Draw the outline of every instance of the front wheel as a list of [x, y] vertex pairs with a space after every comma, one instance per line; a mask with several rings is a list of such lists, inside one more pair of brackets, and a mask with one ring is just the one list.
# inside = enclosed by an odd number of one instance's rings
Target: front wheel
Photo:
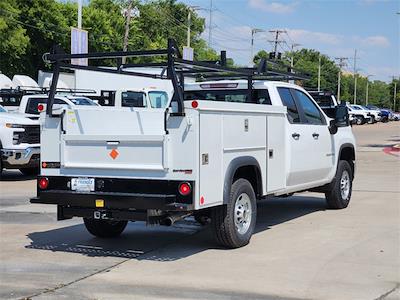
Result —
[[256, 198], [253, 188], [249, 181], [245, 179], [238, 179], [232, 184], [229, 201], [226, 205], [220, 206], [213, 209], [211, 218], [212, 226], [218, 244], [228, 248], [236, 248], [244, 246], [248, 244], [254, 231], [257, 211]]
[[356, 124], [359, 125], [360, 125], [364, 124], [364, 118], [360, 116], [357, 116], [356, 119]]
[[368, 124], [374, 124], [375, 122], [375, 117], [373, 116], [371, 116], [368, 122]]
[[343, 160], [339, 160], [337, 171], [336, 173], [334, 182], [332, 184], [331, 190], [325, 193], [325, 195], [328, 207], [332, 209], [342, 209], [347, 207], [350, 201], [352, 190], [353, 173], [351, 168], [349, 162]]
[[104, 220], [100, 220], [87, 218], [83, 218], [86, 229], [93, 235], [98, 237], [105, 238], [109, 238], [119, 236], [124, 230], [127, 225], [127, 221], [120, 221]]

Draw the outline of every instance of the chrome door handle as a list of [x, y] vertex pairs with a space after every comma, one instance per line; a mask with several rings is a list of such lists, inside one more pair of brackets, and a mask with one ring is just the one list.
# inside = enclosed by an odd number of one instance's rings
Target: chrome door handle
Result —
[[298, 133], [293, 133], [292, 136], [295, 140], [298, 140], [300, 136], [300, 134]]
[[318, 133], [313, 133], [312, 135], [314, 139], [318, 139], [319, 135]]

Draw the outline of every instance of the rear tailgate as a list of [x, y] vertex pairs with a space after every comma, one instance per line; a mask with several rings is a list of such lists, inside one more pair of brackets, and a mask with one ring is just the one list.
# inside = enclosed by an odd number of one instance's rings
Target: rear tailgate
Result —
[[165, 129], [165, 113], [163, 109], [158, 110], [138, 109], [92, 108], [80, 107], [66, 110], [63, 120], [63, 126], [64, 132], [61, 136], [61, 167], [68, 168], [112, 169], [137, 170], [166, 170], [167, 164]]

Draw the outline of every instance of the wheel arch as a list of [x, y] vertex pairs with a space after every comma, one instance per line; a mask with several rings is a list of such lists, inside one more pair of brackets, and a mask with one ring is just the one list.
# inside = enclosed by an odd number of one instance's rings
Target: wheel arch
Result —
[[234, 159], [230, 162], [225, 173], [224, 183], [223, 198], [223, 205], [228, 203], [232, 185], [235, 180], [239, 178], [247, 179], [251, 183], [257, 198], [262, 197], [262, 182], [261, 169], [257, 159], [251, 156], [242, 156]]
[[344, 143], [346, 144], [341, 145], [339, 152], [338, 160], [337, 164], [338, 164], [340, 160], [344, 160], [348, 162], [349, 162], [350, 166], [351, 166], [353, 178], [354, 178], [355, 172], [355, 152], [354, 145], [349, 143]]

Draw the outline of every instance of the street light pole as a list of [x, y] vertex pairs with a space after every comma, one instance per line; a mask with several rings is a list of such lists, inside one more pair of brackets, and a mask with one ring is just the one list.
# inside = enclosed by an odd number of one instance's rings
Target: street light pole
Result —
[[373, 76], [375, 75], [371, 74], [366, 76], [367, 81], [366, 90], [366, 105], [368, 105], [368, 99], [369, 83], [369, 77]]
[[188, 18], [187, 35], [187, 46], [188, 48], [190, 47], [190, 43], [191, 27], [191, 9], [189, 6], [188, 14]]
[[394, 93], [393, 106], [393, 110], [395, 113], [396, 109], [396, 101], [397, 89], [396, 91], [397, 86], [397, 82], [395, 80], [394, 82]]
[[256, 28], [252, 28], [251, 31], [251, 51], [250, 58], [249, 67], [251, 67], [253, 66], [254, 52], [254, 37], [256, 33], [264, 32], [266, 30]]
[[78, 0], [78, 29], [82, 29], [82, 0]]
[[321, 55], [319, 55], [319, 59], [318, 72], [318, 93], [320, 90], [320, 81], [321, 77], [320, 79], [321, 75]]

